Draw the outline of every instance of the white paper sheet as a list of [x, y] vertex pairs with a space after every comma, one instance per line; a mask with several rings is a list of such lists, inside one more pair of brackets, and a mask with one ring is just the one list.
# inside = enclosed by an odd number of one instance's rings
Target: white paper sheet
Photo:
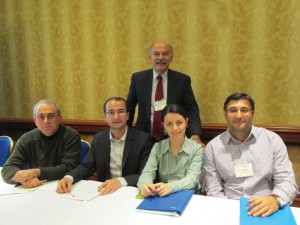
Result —
[[18, 186], [6, 184], [1, 184], [0, 187], [0, 196], [3, 195], [4, 195], [21, 194], [35, 191], [40, 186], [32, 188], [27, 188], [21, 185]]
[[60, 197], [73, 200], [84, 201], [89, 201], [94, 198], [98, 196], [99, 196], [99, 192], [97, 192], [98, 187], [103, 183], [95, 181], [87, 180], [81, 180], [72, 187], [72, 189], [71, 193], [58, 194]]

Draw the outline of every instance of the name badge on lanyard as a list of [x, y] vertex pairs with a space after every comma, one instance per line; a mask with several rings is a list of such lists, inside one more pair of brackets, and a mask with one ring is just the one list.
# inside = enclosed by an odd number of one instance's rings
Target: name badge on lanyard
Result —
[[167, 100], [163, 99], [159, 101], [155, 101], [154, 104], [154, 109], [155, 111], [159, 111], [163, 110], [163, 109], [166, 105], [166, 101]]
[[245, 163], [243, 164], [236, 164], [235, 166], [235, 170], [236, 176], [237, 178], [253, 176], [253, 170], [252, 163]]

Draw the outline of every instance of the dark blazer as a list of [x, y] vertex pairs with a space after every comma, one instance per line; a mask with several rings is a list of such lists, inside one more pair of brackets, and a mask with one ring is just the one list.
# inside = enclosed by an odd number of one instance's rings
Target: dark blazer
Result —
[[[151, 134], [151, 95], [152, 89], [153, 69], [143, 71], [139, 72], [133, 74], [131, 78], [131, 83], [128, 94], [127, 98], [127, 102], [129, 114], [128, 126], [132, 126], [133, 121], [135, 113], [135, 109], [138, 103], [138, 115], [136, 125], [135, 124], [136, 129], [146, 132]], [[187, 112], [189, 120], [187, 133], [188, 137], [194, 134], [201, 135], [202, 131], [198, 105], [195, 99], [191, 85], [191, 81], [190, 77], [184, 74], [168, 69], [167, 104], [179, 104], [183, 106]]]
[[[129, 186], [136, 186], [139, 177], [147, 161], [148, 157], [153, 145], [153, 138], [149, 134], [136, 130], [132, 128], [128, 128], [124, 149], [123, 156], [122, 166], [123, 168], [122, 172], [122, 176], [126, 181]], [[90, 177], [96, 170], [97, 174], [97, 180], [103, 182], [109, 179], [110, 161], [110, 145], [111, 145], [109, 133], [109, 129], [105, 130], [105, 131], [97, 133], [94, 137], [91, 146], [91, 148], [85, 157], [82, 163], [68, 173], [66, 175], [70, 175], [74, 178], [74, 182]]]

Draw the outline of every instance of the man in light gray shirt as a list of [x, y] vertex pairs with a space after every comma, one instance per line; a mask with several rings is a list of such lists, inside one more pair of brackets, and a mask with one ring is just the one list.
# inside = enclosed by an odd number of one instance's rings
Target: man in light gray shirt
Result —
[[224, 103], [224, 112], [228, 127], [227, 131], [218, 136], [208, 143], [205, 152], [205, 170], [206, 190], [208, 196], [223, 197], [233, 199], [238, 199], [241, 197], [246, 197], [250, 198], [248, 207], [249, 215], [266, 217], [277, 211], [280, 208], [292, 202], [298, 193], [298, 188], [296, 184], [292, 164], [289, 159], [286, 147], [281, 138], [275, 133], [262, 128], [256, 127], [252, 125], [255, 109], [255, 104], [253, 100], [249, 95], [242, 93], [235, 93], [228, 97]]

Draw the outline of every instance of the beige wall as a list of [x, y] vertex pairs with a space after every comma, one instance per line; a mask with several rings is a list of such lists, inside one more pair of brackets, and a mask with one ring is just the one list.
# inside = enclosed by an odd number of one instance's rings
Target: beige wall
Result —
[[175, 53], [171, 68], [191, 75], [194, 92], [201, 110], [201, 118], [204, 123], [224, 122], [222, 111], [222, 105], [225, 98], [233, 92], [247, 92], [254, 98], [257, 104], [255, 123], [273, 125], [300, 125], [299, 101], [300, 97], [300, 53], [300, 2], [295, 0], [247, 0], [241, 1], [205, 0], [126, 0], [16, 0], [0, 0], [0, 117], [31, 117], [33, 105], [40, 99], [49, 98], [59, 103], [62, 107], [64, 118], [75, 119], [103, 119], [101, 107], [106, 98], [117, 95], [126, 97], [132, 72], [150, 68], [147, 55], [149, 46], [154, 40], [161, 39], [169, 41], [175, 49]]

